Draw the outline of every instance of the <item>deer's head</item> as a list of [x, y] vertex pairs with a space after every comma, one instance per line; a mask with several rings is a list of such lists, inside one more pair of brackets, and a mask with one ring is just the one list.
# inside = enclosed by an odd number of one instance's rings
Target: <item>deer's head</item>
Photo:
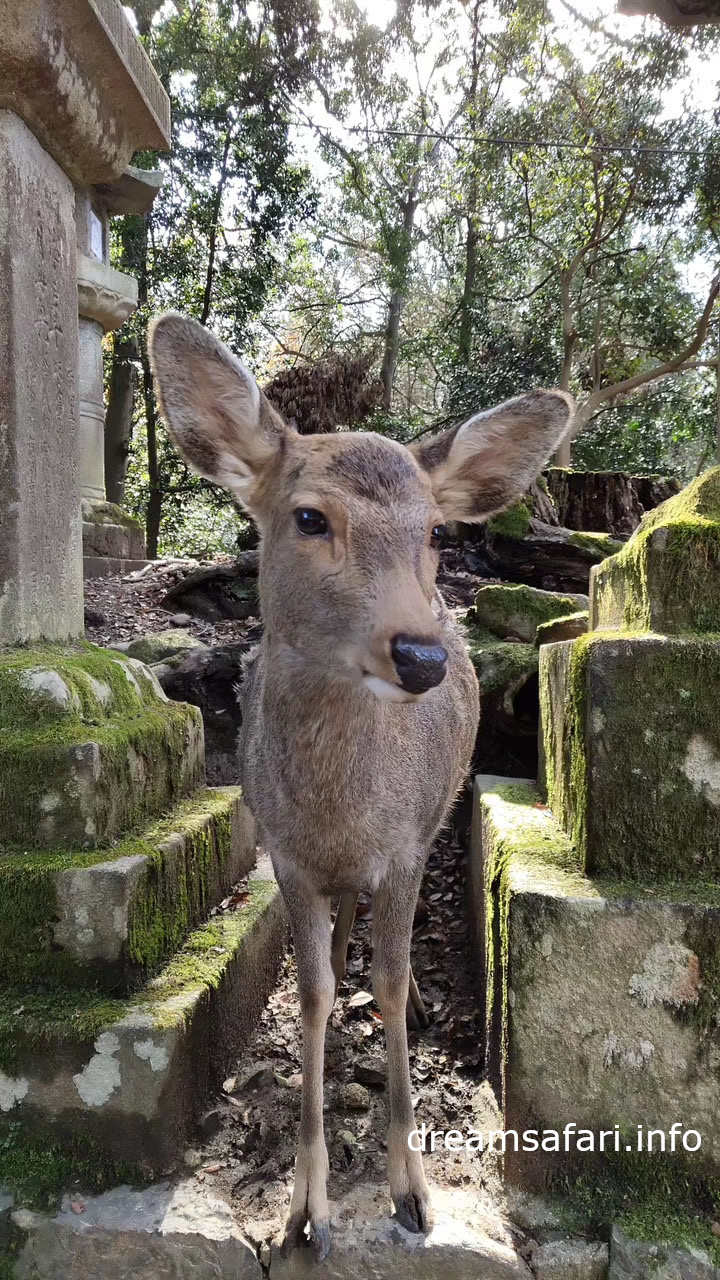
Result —
[[354, 432], [301, 437], [273, 409], [244, 365], [202, 326], [173, 312], [157, 320], [151, 333], [151, 353], [162, 410], [168, 429], [185, 459], [197, 472], [229, 490], [255, 520], [262, 534], [260, 593], [269, 642], [287, 647], [298, 662], [335, 678], [363, 681], [377, 696], [408, 701], [438, 684], [445, 676], [447, 655], [432, 604], [442, 526], [447, 520], [482, 521], [523, 494], [568, 428], [573, 402], [564, 392], [538, 391], [521, 395], [431, 439], [418, 441], [409, 448], [373, 433]]

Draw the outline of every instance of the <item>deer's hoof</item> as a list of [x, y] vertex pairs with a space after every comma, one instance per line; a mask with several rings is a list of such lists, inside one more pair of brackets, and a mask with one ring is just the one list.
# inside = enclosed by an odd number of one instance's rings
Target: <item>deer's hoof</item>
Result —
[[416, 1233], [427, 1233], [430, 1229], [430, 1218], [429, 1203], [427, 1199], [412, 1192], [410, 1192], [395, 1203], [396, 1215], [401, 1225], [411, 1232]]
[[311, 1225], [311, 1238], [315, 1261], [318, 1264], [324, 1262], [328, 1256], [331, 1250], [331, 1242], [329, 1222], [323, 1222]]
[[[295, 1249], [311, 1243], [316, 1263], [323, 1263], [331, 1251], [331, 1242], [329, 1221], [325, 1220], [317, 1223], [309, 1222], [305, 1213], [299, 1213], [290, 1217], [286, 1225], [283, 1239], [280, 1248], [280, 1253], [283, 1258], [288, 1258]], [[309, 1225], [310, 1234], [309, 1241], [305, 1232], [306, 1225]]]

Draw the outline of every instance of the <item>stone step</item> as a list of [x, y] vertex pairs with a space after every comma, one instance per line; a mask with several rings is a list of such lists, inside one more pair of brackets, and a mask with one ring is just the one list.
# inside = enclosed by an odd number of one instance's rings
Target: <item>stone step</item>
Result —
[[74, 648], [55, 647], [0, 652], [0, 855], [35, 848], [91, 848], [102, 846], [171, 808], [174, 803], [203, 785], [205, 779], [202, 718], [197, 707], [169, 702], [153, 674], [138, 660], [81, 643]]
[[163, 1172], [174, 1165], [187, 1142], [197, 1116], [210, 1091], [218, 1086], [260, 1013], [275, 981], [287, 937], [286, 914], [268, 862], [263, 859], [250, 875], [247, 901], [234, 912], [220, 913], [193, 932], [160, 973], [132, 996], [119, 1000], [95, 991], [51, 989], [38, 991], [22, 986], [0, 988], [0, 1145], [0, 1184], [3, 1180], [3, 1158], [17, 1158], [3, 1146], [3, 1130], [21, 1136], [30, 1161], [50, 1148], [77, 1154], [82, 1168], [90, 1150], [96, 1167], [129, 1166], [136, 1176], [147, 1171]]
[[[55, 1217], [16, 1209], [12, 1219], [20, 1237], [15, 1268], [16, 1280], [57, 1280], [65, 1276], [85, 1280], [154, 1280], [170, 1275], [175, 1280], [262, 1280], [298, 1280], [317, 1276], [321, 1280], [395, 1280], [399, 1273], [408, 1280], [533, 1280], [496, 1206], [480, 1203], [474, 1191], [432, 1189], [436, 1220], [430, 1236], [411, 1235], [390, 1216], [386, 1191], [361, 1185], [331, 1207], [333, 1249], [327, 1261], [318, 1267], [310, 1249], [301, 1248], [284, 1260], [276, 1248], [262, 1247], [260, 1261], [227, 1203], [196, 1183], [165, 1183], [137, 1192], [124, 1186], [95, 1198], [82, 1198], [83, 1213], [74, 1212], [68, 1195]], [[577, 1277], [603, 1273], [583, 1271]]]
[[[676, 1165], [679, 1188], [691, 1185], [687, 1163], [697, 1180], [720, 1169], [720, 991], [717, 960], [720, 949], [720, 891], [714, 882], [659, 879], [651, 885], [589, 878], [578, 869], [576, 851], [532, 785], [515, 779], [476, 778], [469, 878], [476, 939], [480, 934], [479, 961], [486, 994], [486, 1036], [489, 1070], [503, 1102], [503, 1128], [520, 1134], [520, 1153], [509, 1142], [505, 1173], [532, 1188], [547, 1183], [555, 1166], [565, 1175], [582, 1164], [593, 1179], [607, 1167], [616, 1186], [635, 1177], [649, 1153], [636, 1154], [638, 1127], [665, 1131], [668, 1143], [662, 1162], [669, 1178]], [[595, 1148], [530, 1151], [522, 1136], [527, 1129], [563, 1132], [567, 1124], [598, 1135], [602, 1130], [613, 1134], [610, 1155], [603, 1155]], [[695, 1136], [685, 1148], [679, 1133], [669, 1147], [673, 1124], [701, 1134], [700, 1152], [694, 1155]], [[618, 1126], [619, 1155], [615, 1147], [614, 1126]]]
[[83, 574], [85, 579], [91, 579], [110, 576], [125, 576], [131, 573], [136, 572], [146, 567], [153, 562], [147, 559], [138, 558], [86, 555], [83, 558]]
[[202, 789], [140, 833], [104, 850], [68, 853], [34, 852], [0, 857], [0, 950], [3, 982], [17, 984], [37, 981], [64, 986], [96, 986], [109, 991], [127, 990], [152, 971], [156, 971], [232, 885], [248, 873], [255, 859], [254, 823], [239, 788]]

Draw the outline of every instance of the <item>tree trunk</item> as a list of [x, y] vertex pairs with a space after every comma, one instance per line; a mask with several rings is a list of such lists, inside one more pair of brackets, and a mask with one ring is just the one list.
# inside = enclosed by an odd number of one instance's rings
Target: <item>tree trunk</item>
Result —
[[120, 338], [116, 336], [114, 341], [104, 439], [106, 492], [108, 501], [123, 505], [130, 443], [132, 434], [132, 421], [136, 376], [137, 344], [133, 338]]
[[401, 206], [403, 214], [403, 250], [404, 260], [401, 268], [405, 281], [404, 287], [394, 289], [390, 301], [386, 323], [383, 360], [380, 375], [383, 390], [382, 405], [387, 412], [391, 411], [394, 376], [399, 354], [400, 336], [400, 320], [406, 298], [407, 274], [412, 247], [412, 236], [418, 203], [418, 195], [421, 177], [421, 170], [419, 166], [414, 174], [406, 197]]
[[157, 419], [155, 403], [153, 378], [146, 341], [143, 340], [141, 353], [143, 394], [145, 410], [149, 485], [149, 496], [146, 511], [146, 546], [148, 559], [153, 560], [157, 558], [159, 534], [162, 510], [162, 495], [157, 445]]
[[473, 308], [477, 262], [477, 231], [475, 223], [475, 213], [476, 199], [475, 184], [473, 181], [473, 193], [472, 208], [467, 218], [467, 230], [465, 252], [465, 270], [463, 292], [460, 307], [460, 326], [458, 344], [458, 353], [460, 360], [465, 367], [470, 367], [472, 350]]

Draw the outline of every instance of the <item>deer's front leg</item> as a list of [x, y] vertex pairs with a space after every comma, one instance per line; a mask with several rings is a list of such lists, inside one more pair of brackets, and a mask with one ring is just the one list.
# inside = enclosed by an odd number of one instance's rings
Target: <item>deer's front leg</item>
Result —
[[285, 1255], [302, 1242], [306, 1225], [309, 1229], [316, 1259], [323, 1262], [330, 1250], [329, 1216], [326, 1186], [329, 1165], [323, 1130], [323, 1095], [324, 1051], [326, 1024], [335, 1000], [335, 980], [331, 963], [331, 900], [280, 883], [291, 920], [297, 967], [302, 1020], [302, 1099], [300, 1128], [293, 1193], [282, 1248]]
[[401, 877], [383, 882], [375, 893], [373, 901], [373, 990], [382, 1012], [387, 1044], [390, 1121], [387, 1144], [388, 1152], [387, 1168], [391, 1194], [399, 1222], [412, 1232], [424, 1232], [430, 1229], [429, 1195], [420, 1152], [410, 1149], [408, 1138], [415, 1127], [411, 1090], [406, 1021], [410, 971], [410, 944], [413, 920], [422, 868], [418, 867], [416, 877]]

